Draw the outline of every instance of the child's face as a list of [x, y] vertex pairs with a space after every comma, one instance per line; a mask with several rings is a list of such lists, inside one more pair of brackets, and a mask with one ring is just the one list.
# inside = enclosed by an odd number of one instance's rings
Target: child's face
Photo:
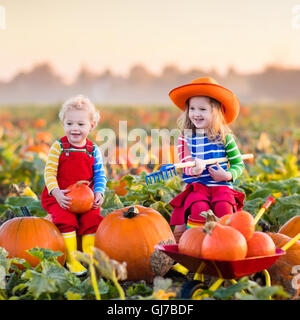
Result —
[[76, 146], [84, 146], [86, 142], [86, 139], [91, 130], [94, 128], [95, 124], [91, 121], [91, 117], [88, 111], [84, 110], [70, 110], [65, 113], [63, 124], [65, 133], [70, 143]]
[[205, 129], [209, 127], [210, 127], [211, 122], [212, 118], [212, 108], [209, 100], [207, 97], [198, 96], [190, 98], [189, 105], [189, 117], [191, 121], [197, 129]]

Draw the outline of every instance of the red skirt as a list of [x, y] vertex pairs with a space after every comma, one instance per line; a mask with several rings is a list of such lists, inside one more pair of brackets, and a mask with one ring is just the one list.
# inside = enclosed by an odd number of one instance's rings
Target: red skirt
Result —
[[174, 198], [170, 203], [174, 209], [170, 221], [170, 225], [180, 225], [186, 223], [188, 215], [190, 214], [190, 208], [192, 204], [198, 201], [205, 201], [209, 203], [212, 203], [220, 201], [227, 201], [233, 206], [233, 210], [237, 211], [243, 208], [245, 195], [240, 192], [230, 188], [227, 186], [216, 186], [208, 187], [199, 183], [192, 183], [187, 185], [185, 190]]

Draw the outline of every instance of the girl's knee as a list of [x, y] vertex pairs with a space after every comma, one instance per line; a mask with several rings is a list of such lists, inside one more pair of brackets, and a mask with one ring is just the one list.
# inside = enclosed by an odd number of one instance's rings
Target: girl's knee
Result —
[[210, 206], [208, 202], [204, 201], [198, 201], [194, 203], [193, 203], [191, 207], [191, 218], [196, 219], [204, 219], [200, 216], [201, 212], [206, 211], [210, 209]]
[[227, 201], [218, 201], [213, 204], [213, 210], [215, 215], [220, 218], [225, 215], [228, 214], [233, 214], [233, 207], [231, 203]]

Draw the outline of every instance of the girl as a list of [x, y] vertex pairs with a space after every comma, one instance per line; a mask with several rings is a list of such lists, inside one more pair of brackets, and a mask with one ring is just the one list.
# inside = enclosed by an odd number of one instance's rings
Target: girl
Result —
[[[64, 238], [66, 246], [66, 260], [69, 270], [77, 275], [85, 274], [87, 270], [72, 256], [72, 252], [77, 250], [77, 234], [82, 236], [82, 250], [86, 253], [91, 253], [91, 249], [94, 245], [95, 233], [99, 224], [103, 218], [100, 215], [100, 207], [103, 202], [103, 197], [107, 181], [103, 166], [101, 153], [97, 145], [91, 142], [87, 137], [90, 132], [95, 128], [99, 119], [99, 114], [90, 100], [83, 96], [79, 95], [68, 100], [64, 103], [59, 114], [66, 135], [54, 142], [50, 149], [44, 172], [45, 186], [41, 198], [42, 206], [52, 217], [53, 223], [58, 227]], [[93, 206], [91, 210], [82, 214], [74, 214], [69, 211], [70, 199], [66, 194], [69, 191], [65, 188], [80, 180], [87, 180], [91, 181], [90, 187], [93, 188], [95, 198]]]
[[[237, 97], [229, 90], [219, 85], [211, 78], [199, 78], [186, 85], [173, 89], [169, 95], [174, 104], [184, 112], [179, 121], [181, 132], [178, 141], [178, 157], [181, 162], [195, 161], [196, 165], [193, 167], [185, 168], [183, 174], [183, 180], [187, 185], [185, 190], [173, 199], [170, 203], [174, 209], [171, 217], [170, 224], [175, 225], [174, 234], [177, 241], [185, 230], [187, 225], [202, 225], [206, 219], [199, 215], [202, 211], [213, 210], [216, 216], [220, 217], [226, 214], [230, 214], [243, 207], [244, 194], [233, 189], [232, 182], [241, 175], [244, 169], [244, 164], [239, 150], [228, 126], [232, 122], [236, 119], [239, 111], [239, 102]], [[227, 161], [206, 167], [204, 159], [228, 157], [230, 169]]]

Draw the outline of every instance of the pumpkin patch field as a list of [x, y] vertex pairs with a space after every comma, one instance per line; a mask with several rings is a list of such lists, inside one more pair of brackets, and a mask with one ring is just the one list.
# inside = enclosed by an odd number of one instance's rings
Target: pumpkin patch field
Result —
[[[169, 106], [99, 106], [101, 120], [89, 136], [99, 147], [103, 153], [105, 171], [108, 179], [101, 212], [104, 218], [97, 230], [94, 257], [77, 251], [76, 258], [88, 268], [88, 274], [79, 277], [69, 272], [65, 265], [65, 250], [61, 234], [41, 206], [41, 194], [44, 187], [44, 169], [50, 145], [58, 138], [64, 135], [58, 116], [59, 105], [0, 106], [0, 300], [74, 300], [145, 299], [154, 300], [193, 299], [183, 295], [183, 288], [196, 275], [191, 271], [182, 273], [173, 268], [175, 261], [157, 249], [155, 244], [174, 245], [173, 227], [169, 225], [172, 208], [169, 203], [174, 197], [184, 190], [180, 169], [177, 175], [153, 184], [145, 184], [145, 176], [160, 168], [162, 164], [177, 162], [176, 145], [177, 119], [181, 113]], [[241, 243], [239, 250], [228, 249], [224, 260], [244, 259], [259, 255], [273, 255], [276, 248], [281, 248], [300, 231], [300, 104], [270, 105], [242, 105], [238, 119], [231, 127], [238, 143], [241, 153], [252, 153], [255, 158], [245, 161], [245, 170], [242, 176], [234, 182], [234, 188], [245, 194], [245, 204], [240, 222], [230, 218], [212, 222], [206, 228], [206, 232], [227, 238], [228, 248], [235, 247], [236, 243]], [[227, 280], [216, 290], [207, 290], [216, 277], [204, 275], [205, 289], [203, 299], [224, 300], [263, 299], [300, 300], [300, 241], [296, 241], [269, 269], [271, 285], [267, 285], [262, 271], [235, 280], [235, 284]], [[183, 235], [178, 247], [186, 254], [210, 259], [220, 253], [215, 240], [204, 234], [205, 227], [188, 229]], [[72, 195], [80, 207], [86, 202], [89, 207], [93, 199], [84, 199], [82, 188], [87, 188], [87, 184], [82, 181]], [[274, 196], [275, 200], [254, 226], [253, 219], [270, 196]]]

